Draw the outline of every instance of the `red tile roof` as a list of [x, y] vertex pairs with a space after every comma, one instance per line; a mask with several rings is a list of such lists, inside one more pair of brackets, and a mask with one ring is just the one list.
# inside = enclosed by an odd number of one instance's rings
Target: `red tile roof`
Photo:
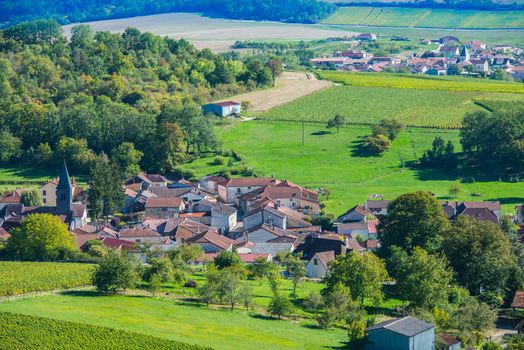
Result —
[[119, 238], [123, 238], [142, 237], [158, 237], [161, 235], [155, 231], [152, 230], [147, 228], [133, 228], [131, 229], [124, 229], [120, 231], [119, 232]]
[[524, 308], [524, 291], [520, 290], [518, 291], [516, 291], [515, 294], [511, 307], [514, 308]]
[[114, 238], [110, 237], [107, 237], [102, 239], [102, 243], [107, 247], [111, 249], [119, 249], [132, 250], [136, 245], [136, 243], [124, 240]]
[[147, 202], [145, 206], [147, 208], [179, 208], [183, 205], [184, 201], [183, 199], [179, 197], [169, 198], [164, 198], [152, 197], [147, 200]]
[[226, 250], [230, 248], [235, 242], [234, 240], [218, 234], [213, 230], [211, 229], [206, 232], [199, 234], [187, 239], [184, 243], [209, 243], [221, 249]]
[[335, 252], [333, 251], [326, 251], [324, 252], [318, 252], [314, 255], [313, 259], [315, 257], [317, 257], [318, 260], [327, 270], [329, 262], [335, 259]]
[[254, 186], [252, 187], [260, 186], [264, 186], [276, 182], [276, 180], [272, 178], [252, 177], [245, 177], [243, 178], [235, 178], [229, 179], [226, 183], [222, 184], [226, 187], [247, 187]]

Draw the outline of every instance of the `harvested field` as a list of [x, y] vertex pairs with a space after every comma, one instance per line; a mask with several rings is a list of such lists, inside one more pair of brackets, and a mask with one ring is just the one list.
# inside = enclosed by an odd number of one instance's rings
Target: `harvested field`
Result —
[[258, 112], [266, 111], [272, 108], [295, 100], [332, 85], [331, 81], [319, 80], [315, 79], [313, 75], [309, 74], [294, 72], [284, 72], [281, 77], [277, 78], [276, 87], [268, 89], [256, 91], [228, 98], [231, 100], [240, 101], [250, 101], [252, 105], [249, 111]]
[[[130, 27], [134, 27], [146, 32], [177, 38], [184, 38], [194, 42], [199, 42], [200, 48], [208, 43], [211, 49], [216, 42], [222, 42], [221, 50], [227, 41], [242, 40], [282, 40], [321, 39], [338, 36], [347, 36], [356, 34], [350, 31], [335, 29], [330, 30], [318, 25], [287, 24], [271, 22], [239, 21], [205, 17], [198, 14], [186, 13], [172, 13], [147, 16], [89, 22], [83, 23], [90, 25], [93, 30], [100, 31], [121, 32]], [[71, 28], [77, 24], [63, 26], [66, 36], [70, 35]]]

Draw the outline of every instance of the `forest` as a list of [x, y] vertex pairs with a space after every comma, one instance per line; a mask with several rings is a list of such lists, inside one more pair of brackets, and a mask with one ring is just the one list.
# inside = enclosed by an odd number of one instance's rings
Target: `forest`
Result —
[[67, 1], [45, 0], [8, 0], [0, 2], [0, 25], [6, 26], [28, 20], [53, 18], [62, 24], [116, 18], [121, 18], [171, 12], [199, 12], [234, 19], [259, 20], [268, 20], [288, 22], [313, 23], [325, 18], [335, 10], [335, 6], [318, 0], [101, 0], [87, 1], [75, 0]]
[[213, 117], [203, 115], [200, 108], [201, 104], [254, 89], [273, 85], [273, 75], [265, 62], [252, 58], [241, 60], [215, 54], [208, 50], [199, 51], [186, 41], [161, 37], [129, 28], [124, 33], [94, 32], [86, 25], [73, 27], [71, 41], [66, 41], [59, 24], [51, 20], [40, 20], [13, 26], [0, 32], [0, 161], [32, 164], [36, 166], [53, 166], [65, 158], [74, 172], [86, 173], [95, 163], [97, 154], [104, 153], [132, 172], [139, 166], [145, 170], [169, 173], [189, 155], [216, 147], [218, 143], [212, 128]]

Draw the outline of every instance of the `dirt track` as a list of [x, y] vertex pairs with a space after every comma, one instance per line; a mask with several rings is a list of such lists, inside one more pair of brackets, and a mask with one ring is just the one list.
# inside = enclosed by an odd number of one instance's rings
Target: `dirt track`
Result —
[[268, 110], [274, 107], [294, 100], [300, 97], [304, 96], [332, 85], [331, 81], [317, 80], [311, 75], [307, 75], [304, 73], [288, 72], [284, 72], [281, 77], [277, 78], [276, 86], [272, 88], [264, 90], [256, 91], [236, 96], [228, 99], [235, 101], [250, 101], [252, 105], [250, 110], [254, 112], [260, 112]]

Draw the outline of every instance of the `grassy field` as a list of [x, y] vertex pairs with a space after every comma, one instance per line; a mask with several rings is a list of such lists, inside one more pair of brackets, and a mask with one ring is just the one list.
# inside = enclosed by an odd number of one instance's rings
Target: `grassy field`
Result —
[[499, 28], [509, 29], [512, 28], [524, 28], [524, 11], [488, 11], [466, 10], [440, 9], [416, 8], [388, 7], [364, 7], [353, 6], [349, 7], [341, 7], [331, 16], [322, 23], [333, 24], [366, 25], [371, 26], [411, 27], [434, 28], [488, 29]]
[[[317, 71], [318, 75], [323, 79], [331, 80], [337, 83], [354, 86], [384, 87], [402, 89], [436, 90], [469, 91], [477, 91], [507, 93], [515, 93], [524, 94], [524, 89], [524, 84], [476, 78], [456, 77], [436, 77], [420, 75], [398, 74], [355, 73], [350, 73], [334, 71]], [[524, 95], [520, 97], [516, 97], [524, 99]]]
[[204, 306], [144, 297], [122, 296], [104, 297], [92, 292], [79, 292], [28, 298], [0, 303], [0, 310], [67, 321], [84, 323], [134, 332], [142, 334], [201, 345], [212, 345], [215, 349], [232, 350], [243, 349], [247, 350], [272, 349], [278, 350], [291, 349], [303, 349], [338, 348], [348, 339], [345, 330], [321, 330], [316, 328], [313, 323], [300, 324], [266, 317], [241, 311], [228, 311], [211, 309]]
[[512, 102], [524, 99], [521, 94], [508, 94], [468, 91], [401, 89], [392, 88], [357, 86], [336, 86], [298, 99], [256, 116], [262, 119], [292, 121], [298, 121], [302, 120], [314, 122], [325, 122], [337, 114], [344, 116], [349, 124], [370, 124], [378, 122], [383, 117], [396, 118], [408, 126], [415, 126], [449, 128], [459, 128], [464, 115], [468, 112], [482, 109], [473, 102], [480, 99], [491, 106], [491, 102], [505, 99]]
[[23, 262], [0, 262], [0, 296], [8, 296], [22, 294], [32, 292], [46, 291], [50, 290], [76, 287], [90, 284], [93, 269], [93, 265], [84, 264], [62, 263], [45, 263]]
[[[418, 190], [432, 191], [440, 199], [463, 200], [500, 200], [503, 205], [503, 212], [513, 212], [515, 203], [524, 203], [524, 196], [518, 194], [524, 192], [524, 183], [513, 183], [486, 179], [462, 171], [457, 174], [447, 174], [440, 171], [421, 170], [407, 167], [402, 169], [402, 162], [409, 165], [426, 150], [430, 148], [434, 137], [440, 135], [446, 140], [452, 140], [459, 150], [458, 132], [432, 129], [408, 129], [402, 132], [393, 143], [391, 150], [379, 157], [365, 157], [359, 154], [358, 144], [370, 133], [369, 127], [353, 126], [341, 129], [340, 133], [326, 130], [322, 124], [305, 124], [305, 145], [301, 146], [301, 124], [295, 123], [254, 121], [235, 124], [218, 130], [222, 140], [224, 149], [234, 149], [242, 155], [248, 165], [254, 168], [257, 175], [275, 176], [280, 179], [287, 179], [311, 188], [328, 188], [332, 195], [324, 201], [328, 213], [340, 214], [356, 204], [365, 201], [370, 194], [383, 194], [388, 200], [403, 193]], [[205, 166], [213, 161], [211, 157], [184, 166], [194, 169], [198, 177], [210, 173], [215, 169]], [[449, 197], [448, 190], [452, 181], [462, 180], [463, 191], [458, 197]]]
[[0, 312], [0, 343], [3, 350], [53, 350], [57, 349], [80, 350], [153, 350], [157, 349], [172, 350], [205, 350], [210, 348], [153, 337], [141, 334], [84, 324], [61, 321], [38, 317], [9, 313]]

